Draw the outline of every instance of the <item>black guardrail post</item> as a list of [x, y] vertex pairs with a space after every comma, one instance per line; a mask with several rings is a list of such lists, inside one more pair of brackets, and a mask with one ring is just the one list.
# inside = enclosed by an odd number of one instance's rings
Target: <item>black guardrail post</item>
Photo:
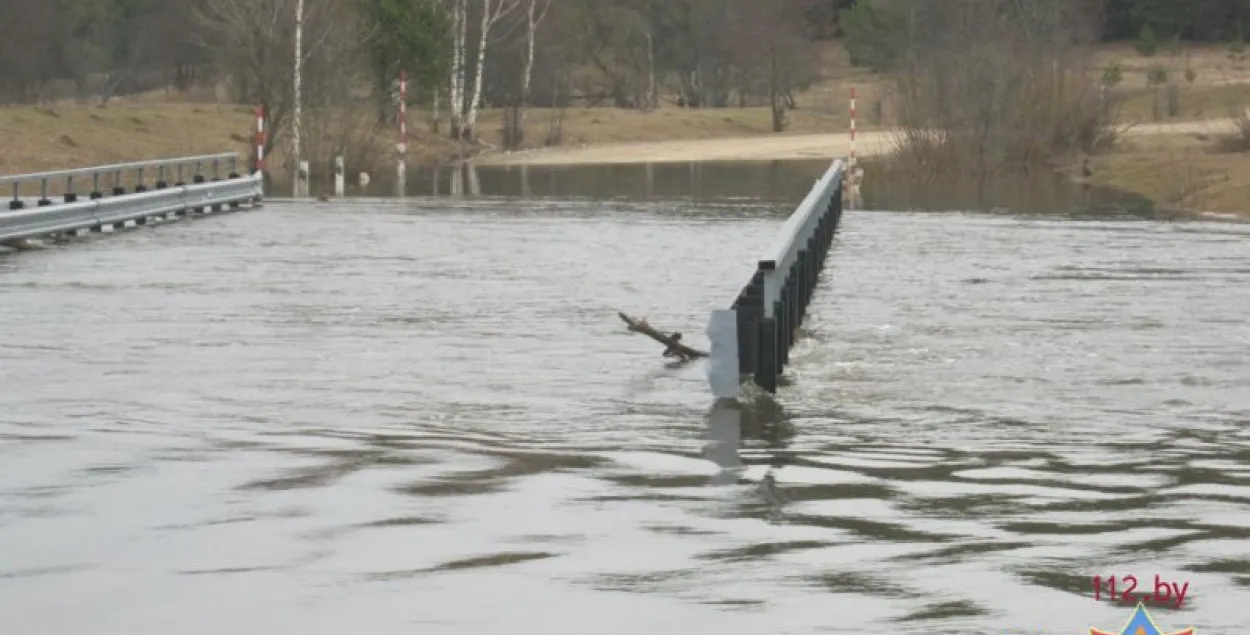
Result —
[[[790, 353], [796, 342], [833, 243], [842, 215], [843, 174], [838, 173], [834, 183], [828, 184], [828, 199], [819, 201], [818, 215], [811, 219], [812, 224], [795, 229], [806, 233], [793, 246], [793, 256], [783, 271], [767, 269], [768, 263], [776, 267], [777, 261], [761, 262], [755, 276], [739, 295], [733, 307], [737, 312], [739, 368], [741, 374], [753, 374], [755, 383], [761, 388], [775, 394], [780, 376], [790, 362]], [[765, 310], [764, 276], [770, 276], [770, 284], [777, 284], [770, 312]]]
[[41, 181], [41, 195], [37, 202], [37, 206], [42, 207], [49, 206], [53, 204], [52, 200], [48, 197], [48, 183], [46, 178]]
[[[227, 177], [229, 179], [237, 179], [241, 177], [237, 170], [237, 159], [232, 157], [229, 161], [229, 173]], [[236, 200], [229, 203], [231, 209], [238, 209], [241, 205], [242, 201], [238, 201]]]
[[759, 334], [760, 324], [763, 314], [763, 278], [761, 273], [757, 270], [749, 282], [741, 291], [733, 306], [736, 312], [739, 372], [739, 376], [749, 376], [756, 373], [760, 354], [759, 345]]
[[[192, 179], [193, 183], [198, 184], [206, 183], [206, 179], [202, 172], [202, 164], [199, 162], [195, 162], [195, 173]], [[197, 206], [191, 209], [195, 213], [200, 214], [204, 213], [204, 207], [200, 206]]]
[[778, 335], [776, 317], [771, 318], [763, 318], [760, 323], [759, 332], [759, 348], [760, 354], [755, 375], [755, 383], [761, 388], [771, 393], [775, 393], [777, 389], [777, 382], [780, 371], [777, 352]]
[[9, 210], [14, 211], [23, 209], [25, 206], [25, 201], [20, 198], [20, 184], [15, 181], [12, 185], [12, 200], [8, 203]]

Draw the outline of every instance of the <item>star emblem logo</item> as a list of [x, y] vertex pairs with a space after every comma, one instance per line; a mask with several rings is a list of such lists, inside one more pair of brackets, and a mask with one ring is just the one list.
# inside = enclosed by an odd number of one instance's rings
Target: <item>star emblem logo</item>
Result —
[[1160, 630], [1142, 604], [1138, 603], [1133, 615], [1121, 630], [1117, 632], [1105, 631], [1090, 627], [1089, 635], [1194, 635], [1195, 629], [1191, 627], [1187, 629], [1170, 633], [1166, 633]]

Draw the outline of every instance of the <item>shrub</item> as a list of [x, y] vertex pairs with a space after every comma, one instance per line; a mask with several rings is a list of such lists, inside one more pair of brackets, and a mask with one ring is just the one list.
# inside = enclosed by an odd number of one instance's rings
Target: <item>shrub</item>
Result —
[[1134, 43], [1134, 47], [1141, 56], [1146, 57], [1153, 57], [1157, 52], [1159, 48], [1158, 38], [1154, 29], [1150, 24], [1144, 24]]

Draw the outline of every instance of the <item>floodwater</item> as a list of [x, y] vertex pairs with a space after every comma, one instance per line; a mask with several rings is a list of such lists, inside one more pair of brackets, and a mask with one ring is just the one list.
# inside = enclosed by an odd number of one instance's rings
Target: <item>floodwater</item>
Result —
[[285, 205], [82, 240], [49, 250], [0, 256], [0, 606], [5, 632], [37, 634], [420, 633], [1067, 633], [1121, 629], [1130, 611], [1093, 598], [1092, 576], [1134, 575], [1151, 591], [1155, 575], [1189, 586], [1181, 610], [1150, 607], [1163, 631], [1243, 632], [1250, 617], [1250, 226], [954, 213], [848, 212], [779, 400], [713, 406], [700, 365], [667, 366], [654, 343], [626, 332], [614, 311], [644, 315], [700, 344], [709, 309], [728, 306], [758, 249], [778, 226], [785, 205], [745, 201], [464, 198], [349, 205]]
[[[573, 166], [478, 166], [471, 163], [409, 172], [407, 195], [477, 195], [537, 198], [579, 198], [639, 200], [761, 200], [773, 202], [797, 202], [830, 165], [824, 160], [678, 163]], [[1023, 176], [1001, 175], [989, 183], [943, 182], [910, 185], [904, 180], [884, 176], [890, 166], [880, 158], [861, 161], [867, 175], [862, 188], [864, 210], [1011, 210], [1017, 213], [1088, 215], [1148, 215], [1155, 212], [1150, 200], [1109, 188], [1085, 186], [1052, 172]], [[394, 180], [379, 174], [366, 191], [350, 190], [355, 195], [386, 196], [394, 194]], [[313, 192], [329, 192], [327, 183], [313, 183]], [[279, 185], [278, 193], [289, 189]]]

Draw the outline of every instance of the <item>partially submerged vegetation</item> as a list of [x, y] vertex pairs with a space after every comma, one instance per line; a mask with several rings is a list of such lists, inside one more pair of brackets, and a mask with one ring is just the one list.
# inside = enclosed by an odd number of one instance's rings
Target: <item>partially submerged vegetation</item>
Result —
[[[897, 151], [890, 165], [892, 176], [923, 182], [966, 182], [974, 185], [1003, 175], [1060, 169], [1093, 184], [1108, 185], [1150, 197], [1166, 208], [1197, 211], [1220, 210], [1247, 213], [1250, 137], [1250, 80], [1245, 73], [1246, 51], [1239, 38], [1226, 46], [1184, 47], [1178, 37], [1184, 27], [1193, 32], [1202, 20], [1207, 34], [1220, 28], [1218, 19], [1204, 14], [1184, 26], [1177, 16], [1140, 12], [1160, 25], [1147, 21], [1131, 45], [1098, 46], [1105, 4], [1096, 0], [1056, 0], [1045, 4], [968, 0], [957, 3], [918, 3], [901, 0], [862, 0], [844, 14], [845, 42], [856, 62], [876, 70], [890, 85], [897, 128]], [[1122, 133], [1137, 123], [1186, 119], [1223, 119], [1209, 131], [1125, 140]]]
[[1087, 71], [1098, 33], [1092, 16], [1095, 0], [1059, 0], [1043, 3], [1005, 3], [994, 0], [966, 0], [948, 4], [871, 0], [850, 11], [849, 29], [869, 31], [873, 44], [865, 53], [870, 63], [894, 80], [900, 129], [898, 159], [920, 178], [963, 176], [986, 178], [996, 172], [1042, 170], [1057, 163], [1111, 146], [1116, 122], [1112, 103]]

